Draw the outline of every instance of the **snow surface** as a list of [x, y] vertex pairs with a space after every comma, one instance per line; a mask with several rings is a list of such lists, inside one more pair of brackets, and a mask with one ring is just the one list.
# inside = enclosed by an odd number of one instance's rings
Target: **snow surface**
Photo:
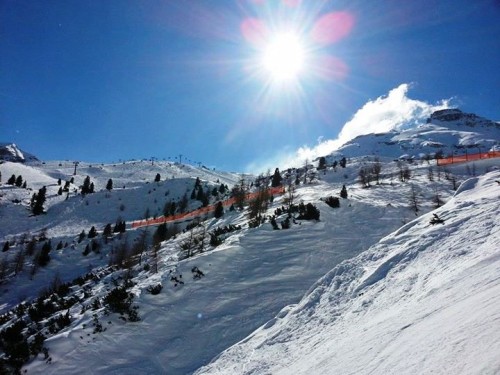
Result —
[[431, 214], [424, 215], [404, 226], [355, 258], [342, 262], [315, 284], [297, 305], [287, 307], [279, 314], [248, 337], [224, 352], [209, 365], [197, 370], [196, 374], [359, 374], [498, 374], [500, 370], [500, 255], [499, 183], [500, 173], [496, 171], [464, 182], [453, 198], [444, 206], [435, 211], [446, 223], [433, 225], [429, 224]]

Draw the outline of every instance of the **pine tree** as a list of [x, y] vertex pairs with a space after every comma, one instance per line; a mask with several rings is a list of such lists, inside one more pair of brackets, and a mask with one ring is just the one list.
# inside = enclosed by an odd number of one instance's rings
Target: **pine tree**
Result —
[[26, 189], [27, 188], [27, 184], [26, 179], [23, 183], [22, 188]]
[[38, 265], [43, 267], [43, 266], [47, 265], [50, 260], [50, 256], [49, 254], [52, 248], [50, 239], [49, 241], [45, 242], [37, 259], [37, 261]]
[[62, 195], [63, 191], [62, 187], [59, 187], [58, 194], [58, 195]]
[[157, 173], [154, 180], [156, 182], [160, 182], [161, 180], [161, 175], [158, 173]]
[[339, 164], [342, 168], [346, 168], [346, 158], [344, 157], [342, 157], [339, 163]]
[[36, 192], [33, 196], [31, 204], [32, 208], [32, 211], [34, 215], [39, 215], [43, 213], [44, 212], [43, 205], [45, 203], [46, 197], [46, 188], [45, 186], [40, 189], [39, 190], [37, 195]]
[[167, 223], [161, 223], [157, 228], [154, 234], [153, 235], [153, 244], [155, 245], [160, 243], [166, 240], [168, 235]]
[[89, 231], [88, 236], [88, 238], [93, 238], [97, 236], [97, 232], [94, 226], [93, 225]]
[[207, 207], [208, 206], [210, 202], [209, 201], [209, 196], [208, 192], [209, 191], [205, 192], [203, 198], [201, 202], [203, 207]]
[[348, 196], [347, 190], [345, 185], [343, 185], [343, 186], [340, 193], [340, 197], [344, 198], [345, 200]]
[[188, 206], [189, 201], [188, 200], [186, 192], [181, 199], [179, 203], [179, 212], [181, 212], [181, 213], [185, 212]]
[[222, 204], [223, 203], [219, 201], [216, 205], [214, 213], [214, 217], [217, 218], [219, 218], [223, 216], [224, 214], [224, 209]]
[[90, 246], [91, 245], [87, 244], [82, 254], [83, 256], [87, 256], [90, 252]]
[[16, 178], [15, 183], [15, 184], [17, 187], [21, 187], [23, 183], [23, 179], [21, 175], [20, 175]]
[[272, 178], [271, 185], [272, 187], [276, 187], [281, 186], [282, 178], [280, 173], [279, 168], [276, 168], [274, 174]]
[[198, 191], [196, 196], [196, 200], [201, 201], [199, 202], [203, 202], [204, 198], [205, 198], [205, 194], [202, 188], [200, 188], [202, 187], [198, 188]]
[[109, 192], [110, 191], [113, 189], [113, 183], [112, 179], [109, 179], [107, 183], [106, 188]]
[[85, 230], [82, 230], [82, 231], [79, 236], [78, 240], [78, 244], [79, 243], [83, 241], [84, 238], [85, 240], [86, 235]]
[[7, 184], [10, 185], [14, 185], [16, 181], [16, 177], [14, 174], [8, 179]]
[[58, 185], [60, 186], [62, 182], [60, 177], [57, 182]]
[[112, 235], [112, 228], [110, 223], [108, 223], [104, 228], [102, 235], [105, 237], [108, 237]]
[[91, 177], [87, 176], [86, 177], [84, 180], [81, 191], [83, 195], [89, 194], [90, 192], [90, 185], [91, 183], [90, 178]]
[[319, 158], [319, 161], [317, 169], [319, 170], [323, 170], [326, 169], [326, 158], [323, 156]]

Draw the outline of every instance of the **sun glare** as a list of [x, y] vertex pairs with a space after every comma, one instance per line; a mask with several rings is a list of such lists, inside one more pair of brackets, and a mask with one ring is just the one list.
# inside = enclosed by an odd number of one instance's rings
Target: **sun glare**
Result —
[[297, 79], [304, 68], [305, 58], [305, 49], [299, 37], [291, 32], [277, 34], [272, 38], [264, 49], [264, 52], [262, 58], [262, 64], [264, 68], [270, 75], [273, 81], [281, 82], [293, 80]]

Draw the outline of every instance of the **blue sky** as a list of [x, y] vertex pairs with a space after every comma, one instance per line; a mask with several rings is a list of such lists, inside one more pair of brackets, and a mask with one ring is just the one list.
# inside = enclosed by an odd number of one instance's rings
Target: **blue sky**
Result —
[[[497, 0], [347, 1], [294, 0], [198, 1], [46, 1], [0, 0], [0, 141], [17, 143], [20, 147], [46, 160], [116, 161], [122, 159], [157, 157], [172, 160], [182, 154], [183, 160], [231, 171], [255, 170], [279, 163], [302, 147], [313, 147], [321, 140], [336, 138], [344, 125], [367, 103], [396, 90], [404, 96], [433, 106], [444, 99], [451, 99], [452, 105], [494, 120], [500, 120], [500, 4]], [[285, 28], [292, 29], [300, 36], [309, 59], [292, 83], [275, 84], [259, 64], [262, 53], [262, 27], [267, 38]], [[386, 110], [393, 113], [399, 109], [395, 106]]]

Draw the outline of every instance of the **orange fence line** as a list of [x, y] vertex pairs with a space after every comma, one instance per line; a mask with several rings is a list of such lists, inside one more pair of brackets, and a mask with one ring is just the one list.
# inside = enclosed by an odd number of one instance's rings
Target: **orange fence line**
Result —
[[[141, 227], [145, 226], [156, 225], [162, 224], [168, 222], [173, 222], [178, 221], [182, 219], [194, 218], [210, 212], [215, 211], [216, 205], [209, 205], [190, 212], [184, 213], [175, 214], [170, 216], [161, 216], [157, 218], [134, 221], [130, 223], [132, 229]], [[273, 195], [284, 194], [284, 188], [280, 186], [268, 189], [268, 192]], [[222, 201], [222, 205], [226, 207], [232, 205], [237, 201], [235, 197]], [[248, 193], [246, 197], [247, 200], [253, 200], [258, 196], [259, 192], [255, 192], [253, 193]]]
[[476, 160], [493, 158], [500, 157], [500, 151], [490, 151], [488, 152], [478, 153], [453, 156], [445, 158], [437, 159], [437, 165], [445, 165], [463, 162], [471, 161]]

